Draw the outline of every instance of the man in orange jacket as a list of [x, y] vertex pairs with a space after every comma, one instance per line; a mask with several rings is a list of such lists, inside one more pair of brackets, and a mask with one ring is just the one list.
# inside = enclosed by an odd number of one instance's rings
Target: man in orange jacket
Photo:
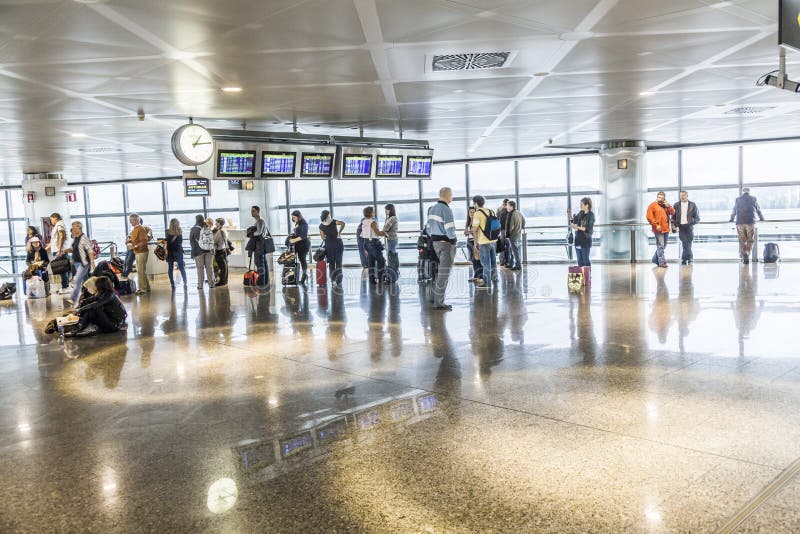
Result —
[[675, 209], [667, 202], [665, 193], [662, 191], [657, 194], [657, 200], [651, 203], [647, 208], [646, 217], [652, 228], [656, 242], [656, 251], [653, 257], [652, 262], [663, 268], [667, 268], [664, 252], [667, 244], [670, 231], [670, 219], [675, 213]]

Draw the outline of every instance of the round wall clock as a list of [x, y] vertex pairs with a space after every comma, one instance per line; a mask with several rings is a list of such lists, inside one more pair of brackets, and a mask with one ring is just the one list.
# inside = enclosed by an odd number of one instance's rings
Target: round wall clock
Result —
[[172, 150], [177, 159], [186, 165], [191, 166], [196, 166], [204, 163], [212, 157], [214, 150], [214, 142], [209, 132], [201, 125], [191, 123], [182, 126], [175, 131], [172, 137]]

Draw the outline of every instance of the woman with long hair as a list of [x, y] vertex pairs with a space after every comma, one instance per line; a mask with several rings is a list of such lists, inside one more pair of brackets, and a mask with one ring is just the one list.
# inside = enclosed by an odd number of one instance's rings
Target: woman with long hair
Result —
[[383, 231], [386, 238], [387, 247], [388, 267], [387, 275], [391, 281], [396, 281], [399, 276], [399, 260], [397, 252], [398, 238], [398, 232], [399, 222], [396, 213], [396, 207], [392, 204], [386, 204], [384, 208], [385, 210], [385, 221]]
[[174, 273], [174, 268], [177, 263], [183, 281], [184, 291], [187, 287], [187, 280], [185, 268], [184, 253], [182, 246], [183, 238], [179, 220], [175, 218], [171, 218], [166, 234], [166, 259], [168, 266], [168, 275], [171, 287], [175, 290]]
[[215, 286], [223, 286], [228, 284], [228, 241], [226, 232], [224, 230], [225, 221], [222, 217], [214, 220], [215, 225], [213, 230], [215, 250], [215, 260], [217, 267], [217, 280]]
[[296, 256], [300, 261], [302, 272], [302, 276], [299, 281], [300, 284], [305, 284], [307, 277], [307, 260], [310, 247], [310, 240], [308, 237], [308, 224], [299, 210], [294, 210], [291, 214], [291, 219], [295, 226], [292, 236], [290, 236], [289, 241], [294, 247]]
[[372, 206], [368, 206], [363, 209], [363, 219], [361, 225], [361, 235], [365, 242], [365, 249], [367, 256], [368, 269], [370, 282], [377, 285], [383, 278], [386, 263], [382, 252], [383, 248], [379, 238], [385, 237], [385, 233], [379, 229], [377, 222], [375, 220], [375, 211]]
[[43, 244], [43, 240], [41, 235], [38, 229], [34, 226], [27, 226], [25, 240], [26, 252], [30, 254], [32, 247], [30, 243], [31, 239], [35, 237]]
[[592, 239], [593, 227], [595, 223], [595, 216], [592, 210], [592, 201], [589, 197], [585, 197], [580, 200], [581, 206], [581, 210], [573, 216], [572, 212], [569, 208], [567, 211], [568, 216], [571, 221], [571, 227], [575, 232], [574, 243], [578, 264], [580, 266], [584, 266], [591, 267], [590, 254], [592, 243]]
[[342, 265], [344, 245], [341, 236], [346, 223], [333, 219], [329, 210], [323, 210], [320, 215], [320, 237], [324, 242], [326, 260], [332, 285], [341, 285], [342, 279]]
[[475, 247], [473, 229], [472, 224], [476, 209], [474, 206], [470, 206], [468, 211], [464, 233], [467, 238], [467, 253], [471, 261], [473, 269], [473, 277], [468, 281], [473, 282], [482, 280], [483, 270], [479, 256], [476, 255], [474, 251]]

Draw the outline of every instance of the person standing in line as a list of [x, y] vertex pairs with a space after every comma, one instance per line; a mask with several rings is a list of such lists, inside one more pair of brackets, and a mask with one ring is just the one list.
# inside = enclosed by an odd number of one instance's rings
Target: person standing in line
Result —
[[176, 262], [181, 275], [185, 291], [187, 287], [187, 280], [185, 268], [184, 253], [182, 245], [183, 238], [180, 223], [175, 217], [169, 221], [169, 226], [166, 232], [166, 259], [168, 267], [168, 276], [172, 289], [175, 290], [174, 273], [174, 269]]
[[227, 235], [223, 228], [226, 221], [222, 218], [216, 218], [213, 231], [214, 241], [214, 249], [215, 259], [218, 269], [218, 277], [214, 286], [225, 286], [228, 282], [228, 242]]
[[656, 245], [656, 251], [651, 261], [663, 269], [668, 267], [665, 256], [665, 250], [668, 243], [668, 239], [670, 231], [670, 218], [674, 215], [675, 211], [673, 207], [666, 201], [666, 193], [662, 191], [657, 193], [657, 199], [648, 206], [646, 214], [647, 220], [650, 224], [655, 237]]
[[487, 226], [490, 216], [497, 217], [491, 210], [484, 208], [485, 200], [483, 196], [477, 195], [473, 197], [473, 201], [476, 211], [473, 220], [473, 233], [476, 237], [475, 244], [475, 252], [480, 255], [483, 272], [483, 280], [476, 283], [476, 288], [481, 289], [489, 289], [491, 283], [499, 284], [499, 276], [497, 271], [496, 244], [497, 240], [490, 239], [486, 234], [488, 231]]
[[292, 237], [291, 235], [289, 241], [294, 247], [296, 256], [299, 261], [301, 266], [302, 276], [299, 280], [299, 284], [304, 285], [307, 280], [307, 262], [311, 244], [308, 235], [308, 224], [299, 210], [294, 210], [291, 214], [291, 219], [295, 225]]
[[265, 245], [265, 240], [269, 234], [266, 223], [261, 216], [259, 206], [251, 206], [251, 215], [254, 219], [255, 223], [254, 235], [250, 238], [254, 240], [251, 253], [256, 257], [254, 261], [258, 278], [257, 283], [258, 287], [264, 288], [268, 286], [270, 279], [269, 266], [267, 260], [267, 255]]
[[190, 231], [190, 237], [191, 255], [195, 262], [197, 271], [198, 281], [197, 290], [204, 290], [204, 282], [207, 277], [210, 288], [214, 288], [213, 261], [213, 257], [214, 245], [212, 232], [202, 214], [197, 214], [195, 224]]
[[383, 248], [379, 238], [386, 236], [378, 227], [375, 217], [375, 209], [371, 206], [363, 208], [363, 217], [361, 227], [361, 235], [365, 242], [365, 250], [367, 254], [369, 279], [372, 284], [378, 284], [383, 279], [386, 263], [382, 252]]
[[508, 215], [505, 230], [505, 234], [509, 245], [506, 254], [506, 265], [509, 269], [517, 271], [521, 270], [522, 262], [521, 251], [522, 241], [521, 243], [522, 236], [526, 223], [524, 216], [517, 208], [515, 201], [508, 201], [506, 209]]
[[[126, 239], [126, 244], [127, 250], [121, 275], [122, 277], [127, 278], [132, 271], [135, 263], [136, 255], [133, 249], [132, 238], [133, 228]], [[144, 225], [144, 220], [140, 215], [139, 220], [139, 224], [145, 232], [147, 236], [148, 242], [153, 239], [152, 232], [150, 228]]]
[[[51, 255], [51, 261], [65, 254], [66, 244], [66, 226], [60, 214], [55, 212], [50, 215], [51, 231], [50, 247]], [[58, 291], [59, 294], [68, 294], [70, 270], [59, 275], [61, 280], [61, 290]]]
[[742, 195], [737, 198], [731, 215], [730, 222], [736, 222], [739, 245], [740, 256], [743, 263], [748, 265], [750, 256], [755, 240], [755, 220], [756, 214], [761, 222], [765, 220], [755, 197], [750, 195], [750, 189], [746, 187], [742, 189]]
[[439, 199], [428, 211], [427, 231], [433, 244], [434, 250], [438, 258], [439, 264], [438, 273], [434, 282], [433, 294], [434, 300], [434, 309], [444, 311], [452, 311], [452, 306], [444, 303], [446, 292], [455, 257], [457, 241], [454, 218], [450, 205], [453, 195], [452, 188], [444, 187], [439, 190]]
[[328, 266], [329, 274], [331, 281], [331, 285], [341, 285], [343, 276], [342, 269], [342, 264], [344, 247], [341, 235], [346, 223], [332, 218], [329, 210], [323, 210], [320, 215], [320, 237], [324, 242], [325, 256]]
[[92, 245], [90, 240], [83, 232], [82, 223], [78, 221], [74, 221], [71, 225], [71, 235], [73, 239], [71, 247], [64, 251], [68, 253], [72, 253], [73, 261], [76, 271], [74, 279], [74, 287], [70, 297], [63, 300], [71, 305], [78, 301], [78, 297], [80, 296], [83, 284], [89, 278], [89, 273], [93, 271], [95, 267], [95, 257]]
[[396, 213], [396, 207], [392, 204], [386, 204], [384, 208], [385, 210], [385, 221], [383, 231], [386, 237], [387, 251], [388, 276], [390, 277], [390, 281], [394, 282], [398, 280], [399, 276], [399, 260], [397, 252], [399, 222]]
[[131, 234], [131, 249], [135, 255], [138, 287], [137, 294], [144, 294], [150, 292], [150, 287], [147, 275], [147, 262], [149, 254], [148, 242], [149, 240], [147, 232], [141, 224], [141, 219], [138, 214], [133, 213], [129, 217], [129, 222], [133, 228]]
[[578, 266], [582, 266], [591, 267], [590, 256], [592, 241], [593, 227], [595, 223], [595, 216], [592, 210], [592, 200], [588, 197], [583, 197], [580, 202], [581, 210], [573, 216], [571, 209], [567, 209], [567, 215], [571, 222], [570, 227], [575, 231], [574, 244]]
[[[507, 232], [507, 225], [509, 220], [510, 212], [508, 209], [509, 199], [505, 198], [497, 211], [497, 216], [500, 223], [501, 233], [499, 238], [504, 240], [508, 237]], [[498, 264], [504, 267], [509, 266], [511, 255], [509, 254], [508, 247], [506, 247], [503, 252], [498, 252]]]
[[475, 253], [475, 244], [474, 231], [472, 225], [475, 212], [476, 211], [474, 206], [469, 206], [464, 234], [467, 238], [467, 250], [470, 257], [473, 269], [473, 276], [469, 281], [473, 283], [482, 280], [482, 267], [479, 255]]
[[699, 212], [695, 203], [688, 199], [688, 192], [680, 191], [680, 200], [675, 206], [675, 213], [673, 218], [673, 222], [678, 228], [678, 235], [682, 245], [681, 264], [685, 265], [693, 263], [692, 245], [694, 236], [693, 226], [700, 221]]

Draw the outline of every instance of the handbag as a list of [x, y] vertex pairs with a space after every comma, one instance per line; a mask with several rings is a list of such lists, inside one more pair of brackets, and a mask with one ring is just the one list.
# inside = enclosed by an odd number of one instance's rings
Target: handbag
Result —
[[505, 238], [502, 238], [502, 237], [497, 240], [496, 245], [496, 252], [498, 253], [502, 253], [506, 251], [507, 247]]
[[296, 254], [292, 248], [282, 253], [279, 257], [277, 261], [279, 264], [289, 266], [296, 264]]
[[274, 241], [268, 228], [267, 231], [267, 236], [263, 238], [264, 246], [264, 254], [270, 254], [274, 253], [276, 249]]
[[258, 281], [258, 274], [256, 270], [252, 270], [252, 256], [251, 254], [248, 269], [244, 274], [243, 279], [243, 285], [247, 287], [253, 287], [257, 285]]
[[313, 261], [318, 262], [324, 260], [326, 256], [326, 253], [324, 245], [318, 248], [315, 252], [313, 256]]
[[50, 267], [53, 274], [60, 275], [71, 271], [72, 266], [70, 260], [64, 255], [54, 258], [50, 263]]

